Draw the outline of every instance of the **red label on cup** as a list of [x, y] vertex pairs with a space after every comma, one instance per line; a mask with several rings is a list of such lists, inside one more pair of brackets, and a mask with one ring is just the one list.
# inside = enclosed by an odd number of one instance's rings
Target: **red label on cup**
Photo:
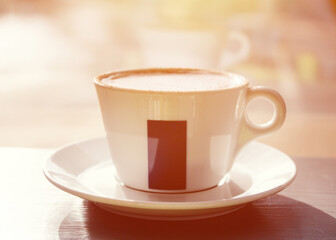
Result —
[[186, 189], [186, 164], [187, 122], [185, 121], [173, 121], [147, 120], [148, 142], [148, 185], [150, 189], [165, 190], [182, 190]]

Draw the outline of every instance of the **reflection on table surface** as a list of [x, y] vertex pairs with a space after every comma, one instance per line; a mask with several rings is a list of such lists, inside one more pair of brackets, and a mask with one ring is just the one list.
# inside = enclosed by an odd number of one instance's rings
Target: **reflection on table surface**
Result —
[[5, 159], [0, 170], [0, 174], [5, 181], [0, 182], [2, 193], [0, 200], [0, 239], [190, 239], [222, 239], [226, 237], [234, 239], [333, 239], [336, 234], [336, 219], [335, 168], [334, 159], [320, 158], [293, 158], [299, 171], [293, 183], [279, 194], [253, 202], [238, 210], [227, 215], [206, 219], [186, 221], [157, 221], [131, 218], [113, 214], [98, 207], [92, 203], [62, 191], [51, 184], [46, 180], [41, 171], [46, 155], [51, 154], [50, 150], [23, 148], [10, 148], [0, 147], [0, 159]]
[[[293, 156], [316, 157], [336, 157], [336, 142], [334, 138], [336, 134], [336, 52], [335, 1], [264, 1], [208, 1], [195, 3], [186, 0], [184, 5], [176, 1], [105, 1], [48, 1], [34, 0], [18, 1], [14, 0], [0, 3], [0, 100], [0, 145], [7, 146], [40, 147], [52, 148], [69, 142], [103, 135], [104, 133], [92, 80], [98, 73], [119, 69], [144, 67], [144, 56], [147, 52], [143, 49], [140, 41], [148, 29], [195, 31], [210, 31], [222, 36], [232, 32], [244, 33], [250, 41], [250, 56], [233, 65], [227, 65], [226, 70], [233, 71], [247, 76], [253, 85], [266, 85], [277, 89], [284, 97], [288, 106], [288, 117], [283, 129], [261, 140]], [[260, 110], [262, 104], [251, 110], [251, 115], [257, 119], [266, 119], [267, 111]], [[236, 46], [226, 46], [223, 41], [225, 51]], [[220, 69], [219, 65], [212, 68]]]

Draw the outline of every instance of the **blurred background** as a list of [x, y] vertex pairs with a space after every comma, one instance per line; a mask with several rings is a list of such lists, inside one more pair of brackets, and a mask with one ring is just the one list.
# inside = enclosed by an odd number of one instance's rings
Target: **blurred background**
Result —
[[[248, 77], [253, 85], [263, 85], [273, 87], [283, 95], [288, 107], [287, 121], [281, 130], [261, 140], [291, 155], [297, 156], [336, 157], [336, 0], [330, 0], [171, 0], [90, 0], [0, 0], [0, 146], [55, 148], [70, 142], [104, 135], [97, 99], [92, 81], [94, 76], [103, 72], [134, 68], [164, 66], [196, 67], [232, 71]], [[271, 109], [266, 103], [258, 103], [250, 108], [251, 116], [256, 121], [263, 121], [269, 117]]]

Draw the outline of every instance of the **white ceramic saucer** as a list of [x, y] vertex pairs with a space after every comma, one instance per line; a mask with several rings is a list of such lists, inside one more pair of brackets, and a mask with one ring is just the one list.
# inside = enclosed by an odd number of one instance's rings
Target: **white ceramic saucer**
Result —
[[246, 146], [239, 155], [230, 173], [217, 187], [207, 190], [193, 193], [173, 194], [167, 194], [151, 193], [134, 190], [124, 186], [114, 177], [114, 167], [109, 155], [106, 138], [99, 138], [75, 143], [59, 148], [47, 160], [44, 169], [44, 173], [48, 180], [59, 188], [69, 193], [90, 201], [111, 212], [132, 217], [151, 219], [170, 220], [177, 220], [198, 219], [222, 215], [238, 209], [248, 203], [274, 194], [286, 188], [294, 179], [296, 172], [295, 164], [287, 155], [271, 147], [257, 142], [253, 142]]

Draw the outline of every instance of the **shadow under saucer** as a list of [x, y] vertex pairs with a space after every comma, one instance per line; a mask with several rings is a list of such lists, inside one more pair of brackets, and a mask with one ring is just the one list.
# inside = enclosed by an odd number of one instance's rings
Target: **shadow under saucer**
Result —
[[[230, 239], [320, 239], [333, 239], [336, 235], [336, 219], [322, 211], [314, 207], [293, 199], [279, 195], [275, 195], [264, 199], [256, 201], [239, 210], [229, 214], [211, 218], [205, 219], [185, 221], [169, 221], [147, 220], [127, 217], [108, 212], [101, 209], [91, 202], [83, 201], [81, 206], [74, 206], [73, 210], [63, 220], [59, 228], [59, 239], [68, 239], [70, 234], [77, 239], [89, 238], [90, 239], [221, 239], [225, 238]], [[69, 225], [78, 230], [71, 233], [64, 231]]]

